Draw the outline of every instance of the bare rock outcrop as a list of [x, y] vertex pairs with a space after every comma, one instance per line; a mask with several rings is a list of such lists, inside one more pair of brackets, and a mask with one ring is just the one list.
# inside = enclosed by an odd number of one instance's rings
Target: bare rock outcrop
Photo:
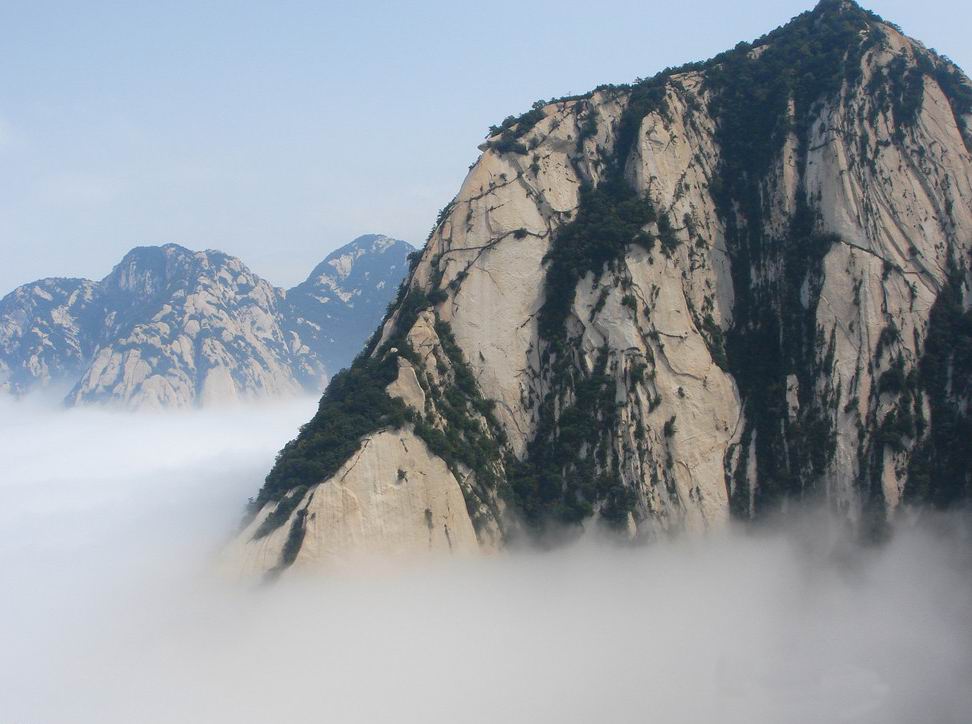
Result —
[[[810, 500], [822, 500], [874, 535], [903, 502], [949, 504], [969, 494], [968, 452], [972, 325], [969, 321], [972, 237], [972, 86], [956, 67], [850, 1], [828, 0], [752, 45], [638, 83], [544, 104], [493, 129], [455, 199], [444, 210], [396, 305], [350, 374], [389, 390], [392, 402], [365, 425], [422, 439], [453, 475], [436, 477], [440, 498], [458, 482], [480, 545], [492, 547], [533, 531], [602, 523], [635, 540], [724, 525], [730, 518], [753, 519]], [[329, 558], [328, 532], [304, 527], [295, 553], [283, 555], [287, 532], [302, 524], [285, 497], [299, 486], [307, 499], [337, 501], [338, 476], [311, 463], [343, 445], [359, 451], [374, 437], [346, 438], [313, 422], [286, 448], [253, 507], [259, 521], [279, 511], [276, 544], [264, 543], [257, 571]], [[384, 521], [396, 538], [421, 538], [421, 517]], [[324, 396], [319, 417], [344, 418], [343, 402]], [[342, 508], [316, 511], [343, 531]], [[369, 541], [367, 547], [398, 548], [393, 540]]]

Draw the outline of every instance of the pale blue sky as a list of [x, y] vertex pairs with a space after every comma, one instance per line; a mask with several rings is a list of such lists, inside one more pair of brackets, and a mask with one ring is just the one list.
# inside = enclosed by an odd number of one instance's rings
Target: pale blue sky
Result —
[[[302, 279], [327, 252], [364, 232], [382, 232], [421, 245], [436, 213], [455, 193], [489, 125], [528, 108], [535, 99], [583, 92], [603, 82], [625, 82], [686, 61], [701, 59], [768, 31], [813, 4], [814, 0], [772, 0], [580, 3], [569, 0], [399, 3], [253, 2], [59, 2], [0, 0], [0, 295], [36, 276], [102, 277], [132, 245], [177, 242], [193, 248], [218, 248], [238, 256], [273, 283], [290, 284]], [[972, 64], [968, 35], [972, 14], [960, 0], [875, 0], [869, 7], [968, 69]]]

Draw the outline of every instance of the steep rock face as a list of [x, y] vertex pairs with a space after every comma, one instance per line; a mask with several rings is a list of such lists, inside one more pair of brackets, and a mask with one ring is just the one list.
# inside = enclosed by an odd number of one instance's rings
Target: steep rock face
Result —
[[194, 252], [174, 244], [133, 249], [103, 281], [49, 279], [23, 286], [0, 301], [0, 387], [15, 394], [58, 383], [73, 386], [66, 400], [70, 404], [116, 404], [131, 408], [183, 407], [324, 389], [329, 373], [361, 348], [367, 329], [376, 324], [405, 271], [405, 257], [411, 248], [403, 242], [372, 235], [334, 251], [305, 283], [289, 291], [278, 289], [251, 272], [240, 260], [217, 251]]
[[[852, 3], [829, 0], [754, 44], [637, 84], [545, 104], [494, 129], [456, 198], [445, 209], [393, 312], [351, 372], [358, 385], [387, 385], [391, 401], [362, 425], [413, 430], [455, 473], [480, 542], [490, 546], [524, 532], [598, 520], [637, 539], [722, 525], [732, 514], [748, 520], [808, 499], [823, 499], [875, 535], [903, 499], [948, 504], [969, 495], [966, 448], [971, 430], [968, 414], [972, 327], [968, 296], [972, 239], [972, 87], [956, 67]], [[359, 450], [352, 428], [335, 424], [349, 414], [340, 399], [324, 396], [319, 415], [284, 449], [252, 509], [285, 531], [299, 528], [299, 513], [285, 502], [292, 489], [315, 496], [335, 485], [332, 467], [313, 464], [335, 450]], [[263, 548], [264, 567], [328, 558], [305, 530], [292, 555]]]
[[335, 473], [332, 483], [295, 495], [293, 514], [296, 526], [268, 528], [266, 521], [272, 510], [268, 507], [250, 523], [238, 539], [239, 550], [231, 551], [231, 558], [242, 562], [243, 573], [249, 575], [283, 569], [293, 563], [310, 567], [349, 563], [362, 556], [395, 556], [419, 553], [474, 553], [479, 547], [458, 481], [443, 461], [430, 453], [425, 443], [408, 429], [379, 431], [364, 438], [360, 450]]

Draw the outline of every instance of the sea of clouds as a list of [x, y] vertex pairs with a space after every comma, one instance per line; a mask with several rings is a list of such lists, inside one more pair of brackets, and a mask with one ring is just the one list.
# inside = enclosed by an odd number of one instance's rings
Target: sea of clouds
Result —
[[887, 545], [858, 547], [827, 516], [817, 515], [758, 532], [729, 532], [631, 550], [590, 539], [554, 552], [523, 552], [478, 560], [439, 561], [396, 571], [345, 573], [326, 580], [283, 580], [268, 588], [237, 585], [214, 574], [214, 561], [280, 448], [313, 413], [315, 401], [303, 400], [251, 408], [139, 416], [8, 403], [0, 405], [0, 715], [2, 724], [204, 722], [706, 722], [733, 723], [908, 722], [968, 722], [972, 717], [972, 549], [967, 516], [924, 516], [900, 524]]

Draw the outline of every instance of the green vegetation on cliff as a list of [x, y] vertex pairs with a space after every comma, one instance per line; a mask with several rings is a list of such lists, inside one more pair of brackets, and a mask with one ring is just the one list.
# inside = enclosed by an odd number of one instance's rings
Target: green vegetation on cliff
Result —
[[942, 509], [972, 498], [972, 311], [966, 311], [963, 304], [962, 276], [953, 269], [949, 283], [941, 293], [931, 311], [924, 354], [919, 367], [920, 386], [927, 396], [931, 411], [931, 429], [927, 438], [920, 443], [911, 460], [905, 496], [907, 500], [931, 504]]
[[[436, 319], [435, 330], [449, 364], [440, 371], [445, 381], [441, 387], [431, 387], [422, 371], [422, 364], [405, 338], [423, 311], [433, 309], [433, 300], [421, 289], [407, 287], [407, 280], [384, 322], [397, 313], [393, 333], [381, 346], [377, 333], [350, 367], [335, 375], [321, 399], [317, 413], [280, 452], [258, 496], [250, 502], [250, 515], [255, 515], [266, 503], [277, 503], [254, 534], [254, 539], [266, 536], [287, 522], [309, 488], [331, 477], [360, 449], [364, 437], [384, 428], [398, 429], [410, 424], [432, 452], [444, 460], [459, 481], [464, 480], [463, 468], [475, 473], [478, 487], [495, 488], [501, 484], [498, 477], [506, 439], [493, 414], [493, 404], [484, 399], [448, 324]], [[423, 415], [387, 393], [385, 388], [397, 378], [399, 356], [415, 365], [427, 396], [436, 401]], [[291, 529], [285, 553], [296, 556], [305, 524], [301, 510]], [[468, 497], [477, 493], [466, 485], [467, 504], [474, 523], [480, 524], [480, 506], [489, 502]], [[441, 417], [445, 426], [436, 424]]]
[[396, 378], [397, 366], [394, 355], [380, 359], [364, 359], [335, 375], [322, 398], [315, 416], [301, 428], [299, 435], [281, 450], [256, 501], [259, 507], [268, 500], [277, 500], [294, 488], [310, 486], [332, 475], [359, 449], [361, 437], [383, 427], [400, 427], [406, 420], [406, 407], [401, 401], [388, 396], [384, 388]]
[[[638, 507], [637, 492], [622, 481], [619, 462], [617, 396], [624, 371], [614, 350], [602, 349], [592, 366], [580, 352], [570, 324], [579, 282], [591, 273], [596, 280], [619, 264], [633, 244], [674, 257], [681, 243], [668, 209], [657, 208], [628, 184], [626, 169], [647, 114], [670, 120], [669, 99], [677, 96], [692, 112], [706, 112], [714, 122], [720, 155], [709, 188], [725, 231], [734, 291], [733, 325], [724, 331], [707, 315], [701, 324], [715, 361], [735, 379], [743, 402], [745, 424], [734, 469], [726, 474], [732, 512], [744, 518], [781, 508], [787, 500], [815, 494], [832, 457], [838, 392], [828, 385], [835, 345], [817, 328], [814, 314], [823, 280], [822, 261], [838, 238], [822, 232], [818, 211], [802, 183], [812, 128], [825, 106], [862, 81], [862, 59], [887, 39], [878, 17], [845, 0], [824, 0], [814, 9], [752, 43], [744, 43], [708, 61], [671, 69], [627, 86], [603, 86], [597, 90], [622, 99], [625, 108], [614, 130], [613, 151], [595, 162], [601, 180], [581, 188], [578, 213], [556, 231], [546, 260], [545, 301], [538, 314], [545, 393], [538, 403], [536, 432], [522, 461], [511, 454], [490, 402], [484, 399], [449, 327], [437, 318], [435, 329], [446, 357], [441, 388], [419, 375], [430, 404], [420, 414], [383, 392], [397, 373], [397, 355], [420, 365], [404, 338], [420, 313], [448, 299], [438, 270], [425, 292], [407, 282], [391, 312], [396, 320], [392, 335], [378, 348], [377, 337], [351, 367], [334, 378], [315, 416], [281, 452], [255, 504], [280, 501], [266, 528], [289, 519], [302, 491], [332, 475], [359, 447], [362, 436], [381, 428], [410, 425], [461, 479], [463, 470], [472, 470], [480, 485], [501, 493], [533, 528], [543, 528], [548, 519], [574, 525], [598, 512], [603, 520], [620, 527]], [[968, 316], [961, 311], [961, 294], [953, 289], [936, 304], [920, 379], [931, 403], [935, 429], [914, 458], [907, 496], [944, 504], [969, 494], [969, 454], [949, 448], [948, 441], [969, 433], [969, 418], [954, 406], [955, 395], [969, 397], [969, 389], [956, 391], [949, 374], [970, 374]], [[926, 78], [933, 78], [945, 93], [969, 142], [963, 115], [972, 112], [972, 92], [958, 70], [932, 52], [918, 51], [915, 57], [895, 58], [867, 87], [873, 111], [891, 113], [898, 144], [920, 116]], [[770, 176], [788, 139], [795, 139], [798, 186], [796, 207], [784, 224], [770, 225], [768, 200], [777, 181]], [[546, 117], [541, 102], [526, 113], [491, 129], [490, 147], [498, 153], [528, 154], [526, 134]], [[894, 446], [920, 432], [914, 404], [900, 407], [881, 430], [880, 443]], [[911, 391], [914, 381], [893, 365], [878, 384], [884, 393]], [[877, 510], [884, 499], [869, 470], [860, 482], [867, 507]], [[703, 73], [703, 95], [687, 91], [676, 76], [689, 72]], [[667, 446], [678, 430], [673, 416], [656, 433], [660, 444]], [[489, 502], [468, 486], [463, 488], [471, 514]], [[592, 137], [597, 126], [590, 115], [582, 121], [579, 144]], [[630, 384], [644, 383], [647, 364], [639, 361], [631, 369]], [[793, 376], [799, 405], [793, 413], [787, 398]], [[636, 297], [625, 293], [623, 303], [638, 315]], [[694, 237], [694, 220], [686, 213], [685, 228]], [[956, 350], [946, 348], [950, 338], [964, 340]], [[637, 440], [645, 439], [644, 422], [638, 421]], [[747, 469], [752, 446], [756, 470]], [[440, 213], [437, 228], [453, 207]]]
[[[809, 404], [798, 422], [787, 418], [786, 376], [797, 374], [807, 404], [817, 375], [819, 344], [812, 316], [800, 302], [801, 288], [819, 289], [821, 260], [835, 238], [818, 233], [814, 210], [803, 203], [794, 216], [789, 233], [779, 239], [767, 230], [764, 181], [790, 133], [796, 134], [803, 159], [814, 104], [837, 96], [843, 84], [859, 78], [861, 56], [879, 40], [871, 15], [854, 6], [828, 1], [753, 44], [744, 43], [710, 61], [674, 68], [631, 86], [600, 89], [625, 93], [627, 103], [617, 128], [613, 157], [606, 159], [607, 177], [595, 187], [583, 189], [577, 217], [557, 232], [549, 257], [545, 303], [539, 315], [540, 334], [547, 342], [549, 393], [541, 403], [538, 430], [525, 462], [510, 463], [510, 482], [517, 503], [530, 521], [541, 522], [544, 516], [575, 523], [599, 507], [605, 519], [620, 524], [635, 507], [635, 494], [621, 482], [612, 441], [615, 417], [614, 380], [605, 374], [606, 350], [596, 369], [583, 372], [567, 327], [578, 281], [589, 273], [600, 275], [635, 243], [653, 249], [652, 223], [670, 254], [677, 244], [667, 212], [656, 210], [626, 184], [624, 170], [646, 114], [669, 115], [668, 94], [681, 91], [673, 76], [690, 71], [703, 71], [723, 156], [712, 189], [728, 232], [737, 304], [736, 323], [727, 338], [725, 359], [721, 334], [710, 333], [714, 356], [734, 374], [745, 400], [748, 428], [744, 443], [756, 438], [759, 485], [755, 504], [761, 509], [802, 491], [823, 471], [834, 434], [823, 411]], [[733, 481], [733, 509], [742, 516], [751, 515], [744, 467]], [[773, 276], [770, 269], [783, 269], [783, 275]]]

